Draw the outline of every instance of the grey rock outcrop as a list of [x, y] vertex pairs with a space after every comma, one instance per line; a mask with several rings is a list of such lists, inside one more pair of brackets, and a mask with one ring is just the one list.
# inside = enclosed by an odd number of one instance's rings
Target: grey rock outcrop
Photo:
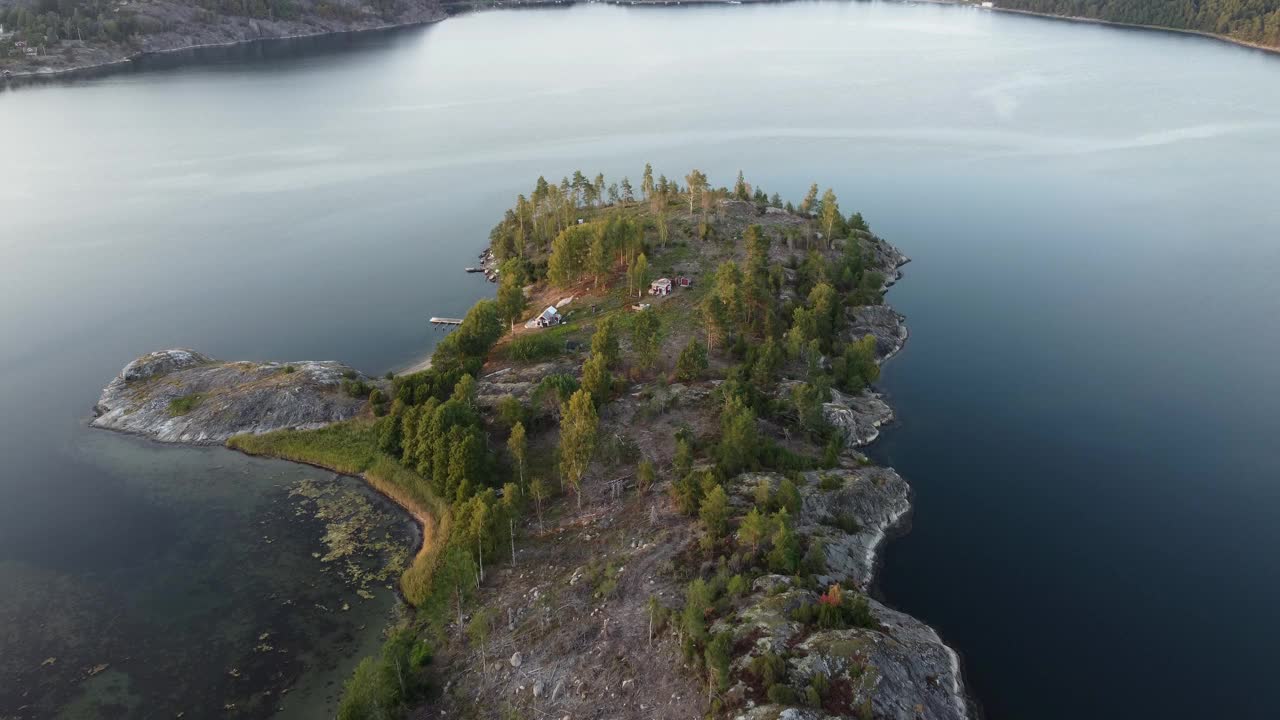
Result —
[[[808, 474], [820, 476], [801, 488], [802, 506], [796, 520], [798, 531], [823, 542], [827, 563], [827, 573], [818, 577], [821, 584], [839, 583], [867, 590], [874, 575], [877, 551], [886, 536], [910, 510], [910, 490], [906, 482], [892, 468], [865, 467], [856, 469], [840, 469]], [[823, 484], [836, 487], [831, 490], [821, 490]]]
[[884, 274], [884, 286], [886, 290], [897, 282], [902, 276], [900, 268], [910, 262], [909, 258], [894, 246], [877, 236], [869, 234], [862, 234], [859, 241], [863, 250], [869, 257], [868, 266]]
[[[751, 650], [733, 663], [740, 670], [749, 666], [752, 658], [768, 653], [787, 656], [787, 685], [802, 693], [817, 674], [825, 675], [830, 686], [841, 686], [851, 708], [870, 708], [872, 717], [899, 720], [917, 720], [922, 717], [944, 720], [963, 720], [969, 717], [957, 655], [945, 645], [933, 629], [915, 619], [870, 599], [867, 604], [878, 627], [815, 631], [802, 639], [803, 627], [789, 617], [789, 608], [805, 601], [812, 602], [813, 592], [792, 591], [760, 599], [739, 614], [740, 623], [730, 627], [735, 642], [751, 641]], [[738, 720], [770, 720], [788, 718], [799, 720], [834, 720], [853, 716], [763, 703], [737, 715]], [[712, 629], [722, 632], [728, 624]]]
[[[823, 542], [827, 563], [827, 572], [817, 578], [822, 585], [837, 583], [865, 590], [873, 578], [877, 551], [886, 536], [910, 510], [910, 488], [893, 468], [865, 466], [806, 472], [800, 475], [802, 482], [796, 483], [801, 499], [800, 509], [791, 518], [798, 534]], [[735, 478], [730, 486], [731, 502], [741, 510], [750, 507], [754, 490], [761, 480], [768, 481], [775, 492], [783, 477], [775, 473], [746, 473]], [[753, 589], [757, 591], [776, 592], [778, 583], [760, 578]]]
[[[928, 625], [869, 598], [867, 602], [875, 626], [825, 630], [803, 625], [793, 613], [799, 608], [817, 602], [817, 593], [783, 576], [763, 576], [753, 583], [751, 597], [735, 614], [716, 623], [712, 632], [731, 632], [735, 645], [747, 644], [750, 650], [733, 661], [738, 672], [747, 671], [755, 657], [771, 654], [786, 658], [786, 682], [796, 693], [804, 693], [816, 675], [825, 675], [828, 687], [840, 687], [849, 707], [881, 719], [914, 720], [920, 717], [961, 720], [969, 716], [958, 657]], [[873, 577], [877, 550], [887, 534], [910, 509], [908, 484], [891, 469], [866, 466], [804, 473], [797, 485], [802, 505], [791, 518], [797, 535], [823, 545], [827, 562], [827, 572], [817, 578], [820, 586], [838, 583], [865, 591]], [[741, 711], [738, 720], [830, 720], [855, 716], [764, 704]], [[773, 473], [748, 473], [735, 478], [730, 485], [731, 501], [740, 508], [751, 503], [752, 491], [763, 478], [776, 488], [782, 477]]]
[[[531, 402], [534, 393], [545, 378], [555, 374], [565, 374], [577, 377], [580, 373], [580, 363], [572, 360], [560, 360], [553, 362], [546, 362], [528, 366], [515, 366], [497, 370], [480, 377], [476, 384], [476, 401], [479, 406], [490, 410], [495, 409], [502, 400], [509, 396], [527, 405]], [[536, 413], [541, 408], [534, 408]]]
[[876, 358], [878, 362], [883, 362], [898, 352], [905, 344], [908, 337], [908, 332], [904, 317], [887, 305], [869, 305], [847, 309], [850, 325], [845, 337], [846, 341], [858, 340], [869, 334], [876, 338]]
[[129, 363], [104, 389], [96, 406], [92, 426], [142, 435], [164, 442], [220, 444], [232, 436], [247, 433], [259, 434], [285, 428], [312, 429], [357, 416], [366, 401], [340, 391], [345, 377], [372, 384], [372, 380], [340, 362], [328, 361], [305, 361], [289, 363], [220, 362], [191, 349], [172, 349], [146, 354]]
[[887, 607], [874, 600], [868, 600], [872, 615], [880, 626], [874, 629], [857, 628], [816, 632], [795, 647], [788, 663], [789, 676], [794, 684], [804, 686], [815, 674], [822, 673], [831, 678], [847, 678], [864, 702], [870, 701], [873, 717], [897, 720], [915, 720], [920, 717], [959, 720], [967, 715], [957, 655], [941, 641], [934, 630], [916, 619]]
[[823, 405], [824, 418], [843, 435], [847, 447], [860, 447], [872, 443], [879, 435], [881, 426], [893, 420], [894, 416], [892, 408], [876, 393], [866, 390], [856, 395], [847, 395], [832, 388], [831, 400]]

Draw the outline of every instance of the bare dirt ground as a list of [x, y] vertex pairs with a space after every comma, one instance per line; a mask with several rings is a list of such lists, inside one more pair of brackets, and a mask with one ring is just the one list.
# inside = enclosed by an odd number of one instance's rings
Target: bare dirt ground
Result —
[[690, 521], [674, 513], [664, 495], [628, 493], [616, 501], [603, 483], [596, 483], [580, 514], [570, 498], [561, 502], [545, 532], [538, 533], [535, 520], [525, 530], [531, 533], [516, 550], [516, 562], [490, 575], [485, 584], [486, 604], [499, 612], [498, 628], [487, 643], [483, 661], [476, 646], [455, 640], [448, 649], [451, 672], [450, 686], [439, 704], [421, 709], [419, 717], [509, 717], [542, 718], [700, 718], [705, 711], [702, 682], [692, 673], [675, 672], [683, 662], [671, 633], [650, 633], [648, 603], [651, 596], [669, 606], [677, 606], [684, 592], [668, 570], [675, 555], [694, 537]]

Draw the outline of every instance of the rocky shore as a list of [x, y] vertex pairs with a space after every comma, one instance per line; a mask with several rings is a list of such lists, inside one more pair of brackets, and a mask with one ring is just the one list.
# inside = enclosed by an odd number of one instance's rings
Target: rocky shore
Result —
[[103, 390], [94, 410], [93, 427], [142, 435], [163, 442], [199, 444], [222, 444], [231, 436], [248, 433], [259, 434], [282, 429], [312, 429], [355, 417], [365, 405], [365, 399], [342, 391], [343, 380], [374, 385], [374, 380], [341, 363], [330, 361], [304, 361], [289, 363], [221, 362], [190, 349], [171, 349], [146, 354], [127, 364]]
[[[735, 648], [747, 644], [751, 649], [734, 659], [734, 667], [744, 669], [760, 656], [788, 653], [787, 678], [798, 694], [816, 674], [852, 688], [868, 716], [901, 720], [924, 718], [963, 720], [971, 716], [958, 656], [931, 627], [872, 598], [867, 600], [874, 627], [816, 631], [808, 634], [792, 612], [820, 601], [815, 591], [796, 587], [790, 577], [771, 575], [756, 579], [747, 605], [711, 630], [732, 632]], [[867, 389], [853, 396], [832, 390], [832, 399], [824, 405], [824, 416], [846, 436], [847, 458], [838, 469], [804, 473], [796, 484], [801, 502], [793, 521], [797, 535], [822, 544], [827, 570], [817, 581], [870, 592], [883, 542], [900, 527], [911, 511], [910, 487], [893, 468], [872, 466], [851, 450], [874, 442], [881, 426], [893, 420], [893, 410], [877, 392]], [[871, 333], [877, 340], [877, 361], [882, 363], [901, 350], [908, 336], [904, 317], [885, 304], [850, 308], [851, 340]], [[819, 710], [748, 704], [748, 710], [737, 715], [735, 720], [836, 720], [841, 717]], [[776, 473], [746, 473], [735, 478], [730, 485], [730, 501], [740, 513], [752, 507], [755, 489], [764, 481], [776, 491], [784, 477]], [[874, 246], [878, 260], [894, 270], [886, 288], [902, 276], [899, 268], [909, 260], [883, 241]], [[751, 689], [740, 685], [729, 690], [730, 696], [747, 696]]]
[[401, 4], [398, 11], [390, 14], [379, 14], [364, 6], [343, 6], [344, 11], [323, 10], [322, 3], [300, 2], [297, 16], [292, 18], [259, 18], [211, 13], [198, 6], [179, 0], [153, 0], [146, 3], [133, 3], [126, 6], [140, 27], [155, 29], [137, 35], [124, 42], [61, 40], [38, 56], [8, 60], [0, 58], [0, 70], [15, 81], [62, 76], [123, 65], [148, 54], [169, 53], [209, 47], [228, 46], [260, 40], [286, 39], [375, 30], [437, 22], [449, 16], [437, 0], [409, 0]]

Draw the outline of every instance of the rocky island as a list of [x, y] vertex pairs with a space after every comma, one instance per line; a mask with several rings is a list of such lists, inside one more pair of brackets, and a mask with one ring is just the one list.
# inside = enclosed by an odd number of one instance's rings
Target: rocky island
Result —
[[364, 477], [426, 521], [424, 545], [399, 584], [414, 615], [390, 630], [381, 656], [365, 659], [346, 686], [339, 717], [592, 717], [606, 706], [612, 718], [697, 717], [808, 720], [826, 718], [959, 719], [971, 716], [957, 656], [930, 627], [869, 597], [880, 545], [910, 513], [910, 488], [894, 469], [876, 466], [860, 451], [894, 415], [873, 387], [879, 367], [907, 341], [905, 319], [882, 302], [908, 259], [815, 185], [796, 206], [751, 187], [740, 174], [733, 188], [716, 188], [696, 169], [680, 185], [645, 168], [640, 189], [578, 174], [557, 184], [540, 179], [490, 234], [499, 282], [495, 300], [482, 300], [436, 349], [429, 368], [378, 383], [337, 363], [220, 363], [187, 349], [153, 353], [132, 362], [104, 390], [93, 425], [175, 442], [226, 443], [242, 451], [322, 465]]
[[314, 429], [355, 417], [360, 412], [375, 381], [342, 363], [305, 361], [289, 363], [219, 362], [191, 349], [172, 349], [149, 353], [130, 362], [106, 387], [94, 409], [92, 426], [143, 435], [159, 441], [198, 444], [222, 444], [234, 435], [263, 433], [284, 429]]

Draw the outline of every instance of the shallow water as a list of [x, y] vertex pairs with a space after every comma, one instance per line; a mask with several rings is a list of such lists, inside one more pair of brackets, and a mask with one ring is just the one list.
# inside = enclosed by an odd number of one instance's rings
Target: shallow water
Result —
[[[133, 438], [97, 433], [84, 435], [69, 452], [94, 470], [92, 499], [108, 501], [96, 522], [63, 533], [93, 535], [71, 553], [52, 555], [47, 547], [10, 548], [0, 569], [7, 589], [0, 601], [4, 709], [21, 717], [205, 716], [228, 709], [243, 717], [306, 717], [329, 715], [339, 686], [353, 667], [352, 656], [378, 648], [378, 630], [387, 623], [398, 600], [393, 585], [416, 532], [398, 509], [354, 479], [288, 463], [256, 460], [221, 448], [171, 448]], [[76, 516], [84, 497], [66, 499], [69, 519]], [[349, 536], [360, 540], [353, 548], [341, 540]]]
[[[374, 374], [409, 363], [433, 343], [426, 317], [459, 314], [492, 287], [464, 273], [501, 212], [542, 173], [554, 179], [578, 169], [637, 180], [645, 161], [674, 178], [697, 166], [725, 185], [737, 174], [794, 200], [817, 180], [915, 259], [889, 300], [908, 315], [913, 338], [882, 379], [902, 419], [874, 449], [916, 487], [914, 531], [888, 547], [882, 587], [890, 601], [934, 624], [964, 655], [968, 679], [991, 718], [1268, 717], [1273, 648], [1280, 639], [1280, 569], [1271, 552], [1280, 539], [1280, 458], [1272, 443], [1280, 415], [1271, 367], [1280, 345], [1275, 149], [1280, 139], [1280, 64], [1275, 57], [1204, 40], [929, 5], [800, 3], [777, 5], [685, 8], [589, 7], [475, 14], [410, 31], [273, 44], [149, 60], [132, 72], [0, 93], [0, 127], [6, 171], [0, 178], [0, 423], [0, 584], [38, 582], [11, 628], [75, 615], [43, 600], [64, 595], [116, 622], [106, 634], [143, 647], [166, 631], [231, 647], [262, 621], [210, 632], [195, 612], [233, 615], [273, 592], [310, 591], [285, 577], [307, 574], [306, 532], [282, 554], [236, 564], [204, 553], [224, 534], [246, 548], [260, 520], [272, 521], [273, 473], [298, 472], [216, 451], [167, 449], [83, 428], [97, 389], [137, 353], [182, 344], [228, 359], [338, 358]], [[215, 672], [174, 682], [174, 696], [215, 697], [228, 682], [220, 657]], [[131, 567], [138, 592], [129, 600], [95, 583], [97, 568]], [[186, 588], [191, 573], [219, 592], [207, 590], [164, 612], [171, 588]], [[299, 637], [325, 633], [324, 617], [299, 620]]]

